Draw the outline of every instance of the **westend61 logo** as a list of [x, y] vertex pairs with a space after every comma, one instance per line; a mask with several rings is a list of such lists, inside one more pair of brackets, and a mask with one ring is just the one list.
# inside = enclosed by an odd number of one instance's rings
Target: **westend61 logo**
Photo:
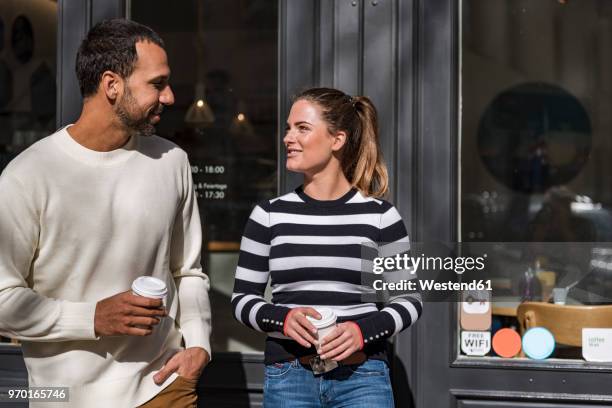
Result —
[[433, 257], [422, 255], [418, 257], [414, 257], [404, 253], [389, 257], [376, 257], [373, 261], [373, 273], [380, 274], [390, 271], [407, 270], [412, 274], [416, 274], [418, 270], [429, 271], [453, 271], [460, 275], [467, 271], [482, 271], [485, 267], [484, 259], [488, 256], [485, 254], [480, 257]]

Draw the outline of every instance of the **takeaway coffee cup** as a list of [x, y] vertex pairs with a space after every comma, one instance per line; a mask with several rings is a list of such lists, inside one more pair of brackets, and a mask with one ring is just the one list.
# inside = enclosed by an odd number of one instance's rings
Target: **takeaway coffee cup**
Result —
[[313, 325], [317, 330], [317, 338], [319, 342], [332, 332], [336, 325], [337, 317], [333, 310], [326, 308], [315, 308], [320, 315], [321, 315], [321, 319], [317, 319], [307, 315], [307, 318]]
[[154, 277], [148, 276], [141, 276], [134, 280], [132, 284], [132, 292], [136, 295], [149, 298], [162, 299], [164, 307], [166, 306], [167, 287], [164, 281]]
[[[307, 315], [307, 318], [317, 330], [317, 339], [319, 343], [322, 340], [331, 333], [336, 326], [337, 317], [333, 310], [326, 308], [315, 308], [321, 316], [321, 319], [316, 319]], [[312, 369], [315, 374], [322, 374], [332, 370], [338, 366], [338, 363], [332, 360], [322, 360], [316, 355], [310, 362]]]

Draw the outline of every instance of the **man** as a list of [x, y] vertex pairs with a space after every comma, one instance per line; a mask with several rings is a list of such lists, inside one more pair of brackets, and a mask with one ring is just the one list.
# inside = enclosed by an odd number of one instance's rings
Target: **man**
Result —
[[[162, 40], [148, 27], [126, 20], [107, 20], [93, 27], [82, 43], [77, 56], [76, 71], [84, 101], [79, 121], [32, 145], [9, 164], [0, 177], [0, 335], [21, 339], [30, 387], [69, 387], [69, 402], [59, 406], [84, 407], [195, 407], [197, 379], [210, 357], [210, 308], [208, 296], [209, 280], [200, 267], [201, 227], [187, 155], [174, 144], [152, 134], [164, 107], [173, 104], [175, 98], [169, 85], [170, 72]], [[169, 289], [165, 309], [161, 300], [136, 296], [129, 290], [134, 279], [145, 274], [163, 280]], [[46, 401], [41, 407], [54, 406]]]

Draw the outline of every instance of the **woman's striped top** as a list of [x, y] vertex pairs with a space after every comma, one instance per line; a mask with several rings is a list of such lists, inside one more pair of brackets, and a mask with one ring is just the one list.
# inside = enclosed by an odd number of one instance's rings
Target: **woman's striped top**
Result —
[[[364, 294], [374, 290], [364, 285], [361, 278], [363, 243], [408, 243], [407, 231], [397, 209], [386, 201], [364, 196], [354, 188], [338, 200], [321, 201], [310, 198], [299, 188], [293, 192], [269, 201], [260, 202], [252, 212], [246, 226], [242, 240], [232, 299], [233, 312], [236, 319], [249, 327], [269, 334], [266, 349], [266, 363], [272, 363], [312, 353], [282, 334], [285, 317], [291, 308], [301, 306], [324, 306], [334, 309], [339, 321], [355, 321], [361, 329], [366, 350], [384, 350], [384, 340], [413, 324], [422, 314], [422, 301], [417, 293], [406, 294], [382, 305], [364, 300]], [[272, 302], [266, 301], [263, 296], [269, 280], [271, 284]]]

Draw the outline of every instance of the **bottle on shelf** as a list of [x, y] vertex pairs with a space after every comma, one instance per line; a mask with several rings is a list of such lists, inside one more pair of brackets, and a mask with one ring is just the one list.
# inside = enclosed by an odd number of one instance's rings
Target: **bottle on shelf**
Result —
[[519, 294], [521, 302], [530, 301], [541, 301], [542, 297], [542, 289], [540, 281], [537, 277], [535, 273], [536, 269], [530, 265], [520, 278], [519, 283]]

